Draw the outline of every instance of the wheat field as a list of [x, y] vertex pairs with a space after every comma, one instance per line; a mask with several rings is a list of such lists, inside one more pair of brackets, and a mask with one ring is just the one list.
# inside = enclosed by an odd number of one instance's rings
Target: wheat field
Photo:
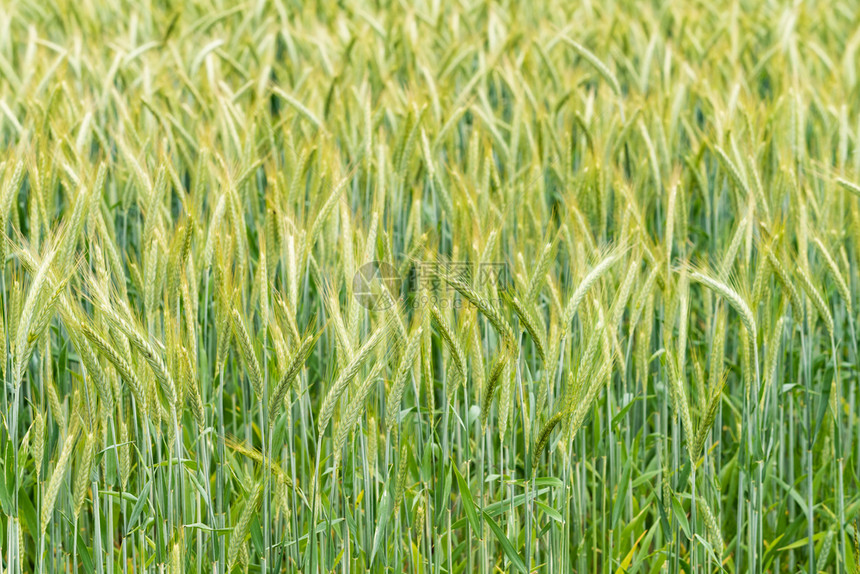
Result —
[[322, 1], [4, 0], [0, 15], [0, 285], [3, 396], [0, 412], [0, 573], [421, 573], [860, 573], [860, 419], [856, 322], [860, 280], [860, 6], [848, 0], [643, 2]]

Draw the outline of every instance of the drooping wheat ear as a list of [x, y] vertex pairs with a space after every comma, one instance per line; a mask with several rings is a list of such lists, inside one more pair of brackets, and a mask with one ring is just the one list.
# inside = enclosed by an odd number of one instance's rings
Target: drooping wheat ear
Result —
[[550, 436], [553, 430], [563, 419], [563, 411], [559, 411], [549, 419], [541, 430], [536, 441], [533, 459], [538, 459], [549, 441]]
[[690, 273], [690, 279], [691, 279], [704, 285], [726, 300], [739, 315], [744, 326], [749, 334], [751, 341], [756, 341], [756, 322], [752, 311], [742, 297], [733, 289], [725, 283], [697, 271]]
[[716, 313], [714, 331], [710, 354], [709, 386], [709, 393], [716, 389], [722, 376], [724, 369], [725, 338], [726, 330], [726, 313], [724, 307], [719, 307]]
[[615, 358], [614, 354], [608, 353], [603, 359], [599, 369], [592, 369], [593, 375], [589, 377], [590, 381], [581, 398], [577, 403], [575, 408], [572, 413], [570, 430], [568, 442], [572, 442], [575, 438], [596, 397], [607, 383], [611, 374]]
[[421, 343], [423, 329], [419, 324], [413, 330], [409, 338], [397, 369], [393, 383], [392, 383], [386, 403], [386, 428], [390, 430], [396, 426], [402, 399], [404, 393], [408, 375], [412, 370], [413, 364]]
[[[274, 352], [277, 366], [279, 371], [283, 373], [287, 366], [287, 342], [284, 336], [283, 330], [283, 326], [280, 320], [277, 316], [273, 316], [272, 320], [269, 325], [268, 332], [271, 337], [271, 342]], [[302, 341], [297, 339], [299, 343]]]
[[661, 470], [660, 480], [662, 484], [662, 504], [664, 505], [667, 516], [671, 521], [673, 508], [671, 502], [674, 496], [672, 488], [669, 479], [670, 471], [667, 467], [663, 467]]
[[[696, 388], [696, 405], [700, 414], [705, 411], [707, 399], [706, 392], [704, 369], [696, 351], [693, 350], [692, 359]], [[691, 398], [691, 403], [693, 402]]]
[[[13, 186], [9, 185], [5, 186], [0, 192], [3, 192], [0, 196], [0, 263], [5, 267], [7, 252], [6, 230], [10, 210], [18, 189], [20, 182]], [[19, 161], [21, 175], [23, 178], [23, 163]], [[3, 162], [2, 167], [5, 167], [5, 162]]]
[[288, 362], [286, 367], [273, 393], [270, 407], [269, 424], [272, 425], [276, 419], [283, 405], [288, 390], [293, 385], [295, 380], [313, 349], [316, 341], [319, 335], [308, 335], [302, 340], [298, 348]]
[[105, 293], [96, 294], [95, 300], [110, 323], [113, 326], [127, 337], [130, 343], [142, 356], [149, 366], [159, 384], [167, 402], [171, 405], [176, 405], [178, 398], [175, 384], [160, 354], [144, 335], [139, 327], [131, 323], [127, 317], [132, 317], [131, 312], [124, 301], [118, 300], [115, 305], [120, 308], [120, 312], [108, 303]]
[[553, 317], [551, 319], [548, 340], [547, 362], [545, 363], [544, 376], [539, 388], [537, 400], [537, 408], [536, 413], [542, 414], [547, 403], [550, 389], [554, 388], [559, 360], [559, 349], [561, 342], [561, 336], [557, 318]]
[[479, 394], [483, 392], [485, 383], [484, 378], [485, 374], [483, 358], [481, 333], [480, 330], [480, 325], [477, 319], [477, 313], [475, 313], [469, 325], [468, 334], [471, 338], [468, 344], [468, 348], [470, 356], [472, 376], [476, 384], [476, 388]]
[[276, 86], [272, 85], [271, 88], [272, 93], [283, 99], [318, 130], [325, 131], [323, 123], [306, 107], [297, 99], [280, 88]]
[[215, 251], [215, 245], [217, 237], [226, 208], [226, 193], [221, 193], [209, 218], [209, 225], [206, 234], [206, 238], [203, 250], [203, 255], [202, 259], [204, 270], [211, 267]]
[[659, 264], [655, 264], [651, 268], [643, 284], [639, 289], [633, 304], [633, 309], [629, 320], [630, 324], [629, 330], [634, 330], [638, 325], [646, 306], [658, 277], [662, 277], [661, 273], [662, 269]]
[[826, 264], [833, 278], [837, 288], [847, 308], [849, 315], [853, 315], [851, 294], [848, 285], [837, 264], [821, 240], [816, 237], [813, 241], [820, 250]]
[[41, 511], [40, 522], [40, 535], [44, 537], [48, 523], [49, 523], [64, 477], [69, 466], [78, 431], [77, 419], [75, 419], [69, 433], [66, 438], [59, 458], [55, 466], [48, 485], [44, 492]]
[[[37, 343], [42, 337], [54, 316], [55, 311], [60, 300], [65, 295], [65, 287], [72, 276], [68, 275], [54, 286], [46, 299], [42, 296], [35, 318], [31, 321], [26, 334], [26, 339], [22, 339], [22, 324], [17, 332], [19, 343], [23, 340], [24, 348], [17, 348], [16, 365], [25, 370]], [[49, 275], [45, 288], [51, 285], [52, 281]], [[16, 374], [23, 379], [23, 371]]]
[[[16, 198], [25, 174], [25, 166], [23, 160], [18, 160], [13, 171], [11, 176], [4, 187], [0, 201], [0, 219], [3, 223], [7, 222], [13, 204]], [[5, 231], [5, 225], [2, 230]]]
[[833, 529], [829, 529], [826, 534], [819, 553], [818, 552], [815, 570], [818, 572], [823, 572], [826, 568], [827, 564], [832, 547], [832, 544], [835, 534]]
[[765, 295], [770, 295], [770, 290], [768, 282], [770, 275], [770, 264], [769, 259], [765, 256], [758, 259], [753, 283], [751, 307], [755, 310], [764, 299]]
[[675, 358], [671, 352], [667, 351], [665, 356], [668, 364], [669, 378], [670, 387], [673, 397], [672, 404], [677, 414], [681, 420], [686, 438], [686, 445], [691, 462], [695, 461], [695, 451], [694, 444], [696, 439], [693, 429], [689, 405], [685, 388], [685, 383]]
[[743, 192], [745, 198], [749, 196], [750, 192], [749, 187], [743, 177], [739, 169], [720, 146], [716, 145], [715, 144], [714, 149], [721, 163], [728, 173], [733, 183], [739, 190]]
[[[78, 352], [80, 356], [88, 378], [95, 386], [104, 407], [109, 410], [113, 410], [114, 399], [111, 387], [94, 351], [90, 346], [85, 337], [81, 336], [81, 332], [74, 332], [74, 326], [70, 331], [70, 338], [75, 348]], [[68, 321], [67, 325], [78, 325], [73, 321]]]
[[432, 265], [433, 272], [457, 291], [468, 301], [478, 309], [490, 322], [496, 329], [505, 341], [511, 346], [515, 340], [513, 330], [497, 309], [488, 301], [470, 286], [458, 278], [450, 277], [446, 274], [442, 273], [438, 265]]
[[534, 271], [529, 281], [524, 298], [525, 304], [530, 304], [534, 302], [537, 297], [547, 278], [550, 267], [553, 261], [553, 257], [554, 243], [548, 242], [543, 248], [534, 267]]
[[261, 369], [243, 320], [238, 310], [234, 308], [232, 312], [232, 325], [240, 356], [241, 356], [249, 377], [251, 384], [258, 399], [262, 400], [263, 392], [263, 380]]
[[457, 376], [449, 378], [446, 392], [449, 403], [461, 384], [465, 384], [466, 374], [466, 362], [465, 353], [457, 337], [451, 329], [446, 320], [443, 319], [439, 310], [435, 305], [430, 305], [430, 312], [433, 322], [436, 323], [444, 340], [455, 365], [457, 372]]
[[345, 389], [367, 360], [373, 349], [385, 338], [391, 325], [387, 322], [379, 326], [367, 341], [357, 351], [352, 361], [340, 373], [334, 384], [323, 401], [320, 411], [318, 426], [318, 432], [320, 436], [323, 434], [334, 412], [335, 407]]
[[[657, 188], [661, 190], [663, 180], [661, 174], [657, 151], [655, 144], [650, 134], [644, 118], [640, 116], [636, 124], [639, 129], [645, 148], [643, 155], [648, 158], [648, 163], [650, 164], [653, 181]], [[673, 225], [669, 225], [669, 220], [674, 220], [674, 212], [672, 213], [667, 213], [667, 228], [667, 233]], [[581, 212], [576, 215], [581, 222], [580, 225], [586, 233], [588, 228], [584, 223]], [[671, 253], [667, 253], [667, 259], [671, 259]], [[593, 245], [593, 239], [588, 242]], [[667, 248], [669, 247], [667, 242]]]
[[278, 480], [273, 487], [273, 491], [274, 500], [273, 502], [274, 512], [276, 519], [281, 515], [283, 515], [284, 519], [289, 523], [291, 515], [289, 500], [289, 490], [287, 484], [282, 480]]
[[532, 314], [522, 301], [517, 296], [510, 296], [509, 300], [514, 311], [517, 316], [534, 342], [536, 350], [540, 356], [543, 363], [547, 362], [545, 329], [536, 315]]
[[[776, 376], [776, 372], [782, 337], [787, 319], [786, 315], [781, 315], [773, 329], [773, 331], [768, 346], [768, 352], [765, 359], [764, 372], [764, 384], [768, 387], [774, 383]], [[762, 392], [761, 401], [764, 401], [766, 393]]]
[[[512, 417], [514, 401], [514, 393], [517, 357], [515, 350], [508, 349], [509, 355], [509, 360], [505, 363], [499, 385], [502, 385], [498, 406], [498, 419], [499, 435], [500, 439], [504, 441], [506, 436], [507, 430]], [[526, 420], [523, 424], [527, 424]]]
[[95, 234], [100, 240], [99, 244], [105, 251], [108, 269], [105, 273], [115, 276], [117, 286], [122, 296], [127, 296], [126, 285], [126, 273], [114, 235], [108, 229], [104, 214], [97, 210], [96, 214], [97, 230]]
[[563, 407], [565, 415], [565, 434], [569, 434], [571, 426], [573, 414], [583, 393], [591, 382], [589, 376], [595, 368], [595, 359], [601, 341], [603, 337], [604, 325], [599, 321], [589, 336], [588, 342], [579, 357], [576, 370], [568, 374], [567, 386], [565, 390]]
[[610, 311], [611, 325], [618, 325], [622, 318], [634, 286], [636, 278], [638, 277], [640, 262], [639, 258], [634, 255], [631, 260], [623, 281], [617, 292]]
[[91, 476], [95, 442], [94, 432], [88, 433], [84, 442], [83, 451], [76, 462], [76, 472], [73, 491], [73, 502], [74, 500], [73, 512], [76, 519], [79, 517], [90, 481]]
[[367, 460], [372, 474], [375, 474], [378, 450], [378, 431], [376, 419], [372, 414], [368, 414], [367, 419], [367, 432], [366, 436], [367, 448]]
[[240, 545], [238, 552], [238, 556], [236, 560], [236, 564], [237, 564], [240, 572], [244, 574], [248, 574], [248, 570], [250, 562], [250, 555], [248, 546], [248, 542], [245, 542]]
[[803, 310], [803, 305], [798, 292], [792, 281], [790, 276], [787, 270], [769, 247], [766, 250], [766, 256], [771, 266], [776, 273], [777, 278], [782, 286], [788, 293], [792, 307], [792, 311], [795, 317], [799, 317]]
[[335, 341], [338, 357], [338, 365], [343, 369], [353, 358], [354, 353], [353, 344], [344, 322], [337, 294], [334, 288], [327, 286], [323, 289], [327, 294], [324, 301], [326, 305], [326, 309], [334, 327]]
[[128, 430], [126, 423], [124, 422], [125, 414], [122, 410], [122, 400], [117, 403], [120, 410], [120, 416], [116, 417], [119, 429], [119, 437], [120, 441], [119, 450], [119, 458], [120, 476], [123, 489], [126, 491], [131, 471], [131, 460], [129, 443]]
[[115, 367], [122, 378], [127, 383], [136, 402], [142, 413], [146, 413], [148, 410], [146, 395], [142, 384], [132, 368], [130, 364], [131, 357], [124, 357], [110, 344], [100, 335], [97, 333], [91, 324], [82, 320], [79, 324], [79, 329], [86, 339]]
[[848, 191], [856, 195], [856, 196], [860, 197], [860, 186], [852, 182], [846, 180], [842, 178], [836, 178], [835, 182]]
[[144, 189], [139, 190], [142, 192], [138, 199], [140, 207], [144, 208], [145, 215], [142, 239], [143, 239], [143, 245], [149, 245], [157, 228], [161, 225], [161, 221], [162, 213], [160, 209], [160, 202], [162, 194], [166, 187], [166, 169], [164, 163], [161, 161], [157, 171], [154, 184], [147, 180]]
[[385, 299], [386, 309], [387, 309], [386, 316], [396, 328], [393, 333], [397, 337], [393, 342], [398, 345], [405, 344], [408, 337], [405, 324], [401, 315], [401, 305], [399, 305], [390, 291], [385, 281], [380, 282], [382, 295]]
[[637, 375], [643, 386], [643, 393], [647, 389], [650, 370], [650, 364], [649, 351], [653, 332], [654, 320], [653, 322], [654, 297], [653, 293], [648, 295], [644, 305], [645, 315], [649, 319], [642, 322], [636, 334], [635, 348], [637, 371]]
[[[37, 313], [35, 320], [31, 326], [28, 338], [32, 340], [37, 340], [41, 338], [54, 316], [58, 306], [61, 301], [67, 306], [65, 289], [73, 275], [66, 275], [62, 280], [55, 282], [49, 278], [49, 284], [51, 284], [51, 291], [47, 294], [48, 298], [43, 300]], [[28, 351], [32, 354], [32, 348]]]
[[215, 319], [217, 339], [216, 356], [216, 370], [220, 371], [224, 368], [228, 355], [230, 344], [233, 338], [232, 331], [232, 313], [228, 312], [229, 306], [229, 297], [224, 286], [222, 284], [218, 290], [219, 296], [218, 295], [219, 303], [216, 307]]
[[255, 514], [259, 505], [263, 490], [263, 484], [258, 482], [250, 493], [238, 521], [233, 529], [230, 539], [228, 558], [228, 571], [232, 570], [233, 567], [239, 554], [240, 547], [244, 545], [245, 539], [248, 534], [252, 518]]
[[491, 370], [487, 381], [482, 400], [481, 414], [482, 420], [482, 428], [486, 429], [489, 412], [495, 391], [498, 386], [508, 360], [508, 351], [505, 346], [499, 351], [494, 364]]
[[728, 278], [735, 261], [736, 257], [744, 238], [748, 225], [748, 218], [745, 214], [736, 228], [731, 241], [727, 249], [720, 266], [719, 278], [724, 281]]
[[23, 306], [20, 312], [20, 318], [15, 332], [16, 336], [14, 351], [15, 360], [14, 377], [13, 383], [16, 388], [20, 385], [30, 357], [27, 353], [28, 349], [32, 352], [33, 346], [30, 341], [29, 336], [35, 317], [37, 303], [41, 301], [43, 291], [46, 286], [50, 268], [57, 250], [52, 248], [42, 260], [33, 279]]
[[249, 458], [259, 464], [267, 467], [278, 480], [285, 481], [290, 488], [294, 488], [293, 482], [276, 461], [269, 458], [264, 458], [262, 452], [257, 449], [240, 442], [233, 438], [225, 435], [225, 445], [232, 450]]
[[329, 215], [333, 212], [334, 208], [338, 203], [341, 195], [348, 186], [348, 184], [358, 166], [354, 166], [346, 176], [342, 177], [332, 190], [329, 196], [321, 207], [313, 222], [308, 241], [306, 245], [306, 257], [310, 254], [309, 252], [319, 235]]
[[[726, 383], [726, 376], [722, 375], [722, 381], [710, 391], [706, 407], [700, 419], [694, 436], [687, 435], [692, 438], [691, 459], [694, 465], [701, 453], [708, 435], [712, 427], [721, 402], [722, 393]], [[688, 437], [688, 445], [690, 440]]]
[[825, 323], [826, 328], [831, 338], [834, 336], [834, 324], [832, 316], [828, 307], [824, 299], [814, 284], [806, 271], [804, 270], [802, 265], [797, 265], [796, 270], [803, 289], [812, 303], [819, 315]]
[[580, 283], [570, 298], [564, 309], [562, 317], [562, 326], [565, 332], [569, 331], [571, 327], [571, 322], [578, 308], [588, 291], [601, 276], [609, 270], [612, 266], [620, 257], [621, 253], [616, 251], [603, 258], [586, 276]]
[[752, 187], [755, 195], [755, 199], [757, 203], [761, 208], [764, 214], [764, 219], [766, 222], [770, 221], [770, 209], [766, 197], [765, 197], [762, 183], [758, 168], [756, 166], [756, 157], [752, 154], [747, 154], [747, 164], [753, 184]]
[[704, 516], [706, 525], [711, 536], [713, 542], [716, 547], [716, 554], [718, 558], [722, 558], [723, 552], [725, 547], [725, 543], [722, 536], [719, 525], [711, 509], [706, 501], [703, 497], [698, 497], [699, 508], [700, 508]]
[[188, 353], [184, 347], [180, 347], [181, 363], [181, 372], [185, 380], [183, 387], [186, 391], [187, 399], [190, 404], [193, 416], [199, 429], [205, 428], [205, 411], [202, 397], [199, 386], [199, 383], [195, 375], [192, 363]]
[[408, 466], [409, 449], [405, 441], [401, 448], [401, 449], [395, 486], [393, 516], [397, 517], [401, 505], [405, 488]]
[[595, 68], [598, 73], [610, 86], [616, 95], [621, 95], [621, 89], [618, 81], [606, 65], [593, 53], [577, 42], [563, 34], [560, 38], [571, 46], [579, 55]]
[[334, 456], [334, 467], [336, 471], [339, 466], [344, 446], [347, 438], [363, 412], [366, 406], [366, 400], [369, 393], [373, 386], [376, 382], [385, 364], [385, 361], [379, 361], [373, 367], [369, 375], [361, 385], [355, 395], [351, 400], [345, 416], [342, 418], [336, 434], [335, 445], [333, 450]]
[[[275, 300], [277, 304], [277, 308], [280, 310], [280, 314], [275, 316], [280, 320], [279, 326], [283, 332], [286, 332], [289, 336], [289, 340], [295, 343], [299, 343], [302, 338], [295, 318], [297, 314], [294, 307], [287, 298], [281, 296], [276, 292]], [[354, 314], [358, 317], [358, 312]]]
[[15, 529], [17, 532], [17, 541], [18, 563], [18, 571], [23, 572], [24, 570], [24, 560], [26, 556], [25, 551], [24, 532], [19, 519], [15, 518], [13, 520], [15, 524]]
[[[55, 385], [52, 380], [46, 380], [45, 385], [48, 397], [48, 402], [50, 409], [50, 415], [56, 422], [60, 429], [65, 429], [66, 425], [65, 414]], [[50, 365], [46, 368], [53, 369]]]
[[32, 438], [32, 452], [37, 478], [38, 481], [41, 476], [41, 472], [43, 464], [45, 431], [45, 420], [41, 410], [36, 409], [33, 422], [29, 431]]
[[75, 204], [70, 218], [58, 246], [57, 264], [61, 276], [66, 274], [74, 263], [74, 256], [79, 236], [93, 203], [92, 199], [96, 194], [100, 194], [105, 181], [107, 168], [105, 163], [101, 163], [91, 189], [81, 182], [79, 191], [75, 199]]

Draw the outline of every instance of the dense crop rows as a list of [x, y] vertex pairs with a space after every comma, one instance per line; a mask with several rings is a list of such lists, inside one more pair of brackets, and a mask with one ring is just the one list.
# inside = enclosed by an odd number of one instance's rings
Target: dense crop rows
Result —
[[0, 572], [23, 572], [416, 572], [421, 574], [519, 572], [859, 572], [860, 451], [856, 320], [860, 289], [860, 11], [854, 2], [505, 2], [454, 1], [301, 3], [284, 0], [166, 2], [7, 0], [0, 9], [0, 295], [4, 348], [0, 438]]

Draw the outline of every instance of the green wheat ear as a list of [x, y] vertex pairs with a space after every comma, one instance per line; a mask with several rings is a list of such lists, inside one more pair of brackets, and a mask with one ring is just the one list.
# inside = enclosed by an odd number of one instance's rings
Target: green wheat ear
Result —
[[534, 458], [538, 459], [549, 441], [550, 436], [553, 430], [563, 419], [563, 412], [558, 412], [549, 419], [539, 433], [534, 450]]

